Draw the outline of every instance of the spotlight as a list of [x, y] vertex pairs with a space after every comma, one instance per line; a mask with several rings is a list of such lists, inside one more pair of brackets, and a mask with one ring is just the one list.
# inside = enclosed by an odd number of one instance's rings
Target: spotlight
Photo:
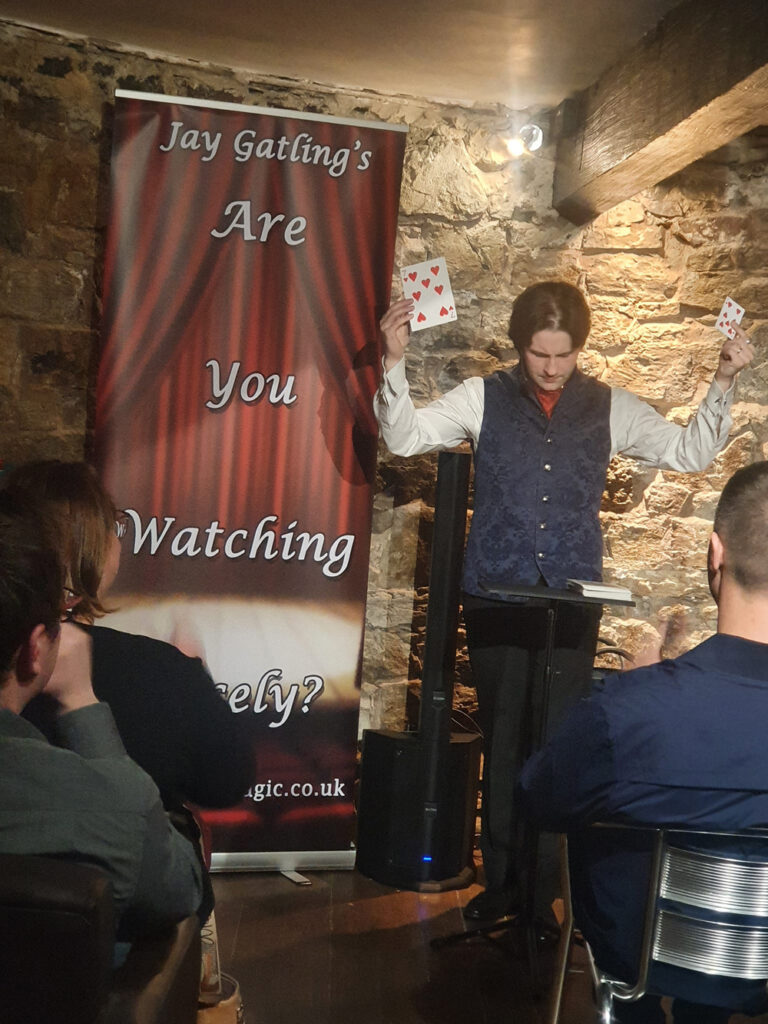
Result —
[[543, 142], [543, 133], [541, 128], [537, 124], [529, 123], [522, 126], [519, 130], [516, 136], [508, 141], [507, 146], [509, 153], [514, 157], [522, 156], [526, 152], [533, 152], [539, 149]]
[[543, 133], [541, 128], [532, 122], [523, 126], [519, 132], [519, 137], [528, 151], [531, 152], [538, 150], [542, 145], [543, 141]]
[[507, 149], [512, 157], [518, 157], [522, 156], [526, 149], [524, 142], [518, 135], [507, 142]]

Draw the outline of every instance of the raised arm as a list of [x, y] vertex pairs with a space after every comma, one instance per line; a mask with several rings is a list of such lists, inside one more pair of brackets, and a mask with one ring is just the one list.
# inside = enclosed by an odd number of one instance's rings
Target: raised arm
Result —
[[405, 372], [404, 354], [410, 338], [409, 323], [413, 308], [412, 300], [399, 300], [392, 305], [380, 322], [383, 354], [383, 378], [374, 400], [374, 410], [384, 441], [393, 454], [406, 456], [455, 447], [468, 439], [477, 442], [482, 424], [484, 388], [482, 379], [478, 377], [468, 379], [441, 398], [418, 410], [413, 405]]
[[51, 760], [49, 805], [60, 813], [40, 843], [41, 853], [74, 852], [76, 859], [100, 866], [111, 879], [116, 909], [120, 918], [119, 937], [127, 938], [165, 926], [197, 911], [202, 898], [201, 867], [192, 845], [173, 828], [164, 811], [156, 785], [126, 754], [108, 705], [96, 701], [91, 684], [91, 639], [74, 624], [63, 624], [57, 666], [45, 690], [58, 706], [57, 728], [62, 749], [43, 748], [40, 756]]
[[380, 324], [383, 352], [383, 362], [385, 371], [389, 371], [403, 358], [410, 339], [410, 329], [409, 325], [413, 315], [415, 305], [412, 299], [402, 299], [394, 302], [381, 319]]
[[707, 467], [725, 445], [731, 425], [730, 410], [733, 401], [735, 376], [754, 359], [754, 349], [745, 332], [737, 324], [732, 324], [736, 336], [732, 339], [727, 339], [721, 349], [718, 369], [707, 394], [686, 426], [671, 423], [643, 401], [623, 389], [612, 389], [611, 426], [612, 454], [625, 454], [646, 465], [683, 472], [699, 472]]
[[726, 340], [721, 349], [719, 359], [719, 364], [714, 380], [720, 387], [723, 392], [727, 392], [733, 385], [736, 375], [745, 367], [751, 363], [754, 357], [754, 348], [749, 337], [739, 324], [732, 320], [730, 325], [734, 332], [734, 338]]

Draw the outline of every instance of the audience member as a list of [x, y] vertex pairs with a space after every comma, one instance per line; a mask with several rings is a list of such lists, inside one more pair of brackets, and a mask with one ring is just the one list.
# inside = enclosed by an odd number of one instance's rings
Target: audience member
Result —
[[[603, 821], [737, 831], [768, 824], [768, 761], [765, 750], [765, 724], [768, 706], [768, 462], [758, 462], [737, 472], [726, 485], [717, 508], [708, 554], [709, 587], [718, 606], [717, 633], [683, 656], [607, 678], [599, 690], [574, 708], [557, 733], [524, 767], [517, 791], [526, 811], [541, 829], [568, 832], [576, 919], [603, 969], [623, 980], [634, 981], [650, 856], [649, 834], [585, 829], [592, 822]], [[704, 976], [666, 965], [655, 964], [650, 979], [653, 992], [678, 996], [673, 1005], [675, 1024], [727, 1024], [731, 1010], [755, 1014], [767, 1009], [765, 983]], [[617, 1020], [661, 1024], [665, 1019], [658, 995], [616, 1007]]]
[[[64, 606], [63, 577], [57, 553], [38, 522], [20, 513], [6, 494], [0, 497], [0, 851], [9, 854], [31, 854], [70, 859], [102, 868], [112, 883], [118, 922], [118, 939], [129, 940], [197, 912], [202, 896], [201, 869], [193, 846], [171, 826], [152, 780], [127, 756], [108, 706], [96, 700], [91, 683], [91, 639], [74, 623], [59, 624]], [[51, 745], [37, 729], [20, 715], [29, 702], [44, 689], [55, 706], [58, 747]]]
[[[84, 626], [93, 644], [93, 688], [98, 699], [108, 702], [127, 752], [156, 782], [166, 809], [191, 838], [198, 832], [185, 806], [187, 802], [204, 807], [225, 807], [238, 803], [253, 780], [252, 722], [232, 712], [199, 659], [186, 657], [173, 644], [92, 624], [107, 612], [106, 595], [117, 574], [120, 561], [120, 539], [126, 526], [92, 466], [82, 462], [38, 461], [18, 467], [9, 475], [6, 490], [50, 518], [57, 533], [65, 569], [70, 614]], [[45, 698], [31, 703], [25, 715], [47, 734], [51, 731]], [[206, 910], [213, 908], [213, 894], [206, 876]]]

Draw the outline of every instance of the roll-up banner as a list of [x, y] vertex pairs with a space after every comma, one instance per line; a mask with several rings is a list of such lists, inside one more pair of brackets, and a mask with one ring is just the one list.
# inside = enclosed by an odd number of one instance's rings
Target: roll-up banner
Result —
[[204, 815], [213, 837], [213, 868], [345, 867], [353, 864], [354, 821], [352, 791], [355, 768], [359, 683], [377, 434], [370, 406], [379, 375], [378, 320], [389, 300], [406, 128], [369, 121], [353, 121], [298, 112], [118, 91], [116, 96], [109, 228], [105, 263], [103, 337], [95, 422], [96, 451], [105, 482], [130, 521], [110, 626], [172, 642], [185, 652], [202, 658], [231, 710], [253, 722], [254, 769], [252, 784], [237, 807]]

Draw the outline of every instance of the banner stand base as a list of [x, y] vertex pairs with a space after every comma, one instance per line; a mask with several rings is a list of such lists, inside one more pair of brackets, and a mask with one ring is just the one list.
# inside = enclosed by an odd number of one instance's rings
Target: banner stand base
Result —
[[284, 870], [279, 873], [290, 881], [299, 886], [311, 886], [312, 884], [311, 880], [301, 873], [291, 870]]
[[210, 873], [247, 871], [298, 872], [316, 870], [353, 870], [355, 863], [356, 850], [322, 851], [247, 852], [229, 853], [212, 853]]

